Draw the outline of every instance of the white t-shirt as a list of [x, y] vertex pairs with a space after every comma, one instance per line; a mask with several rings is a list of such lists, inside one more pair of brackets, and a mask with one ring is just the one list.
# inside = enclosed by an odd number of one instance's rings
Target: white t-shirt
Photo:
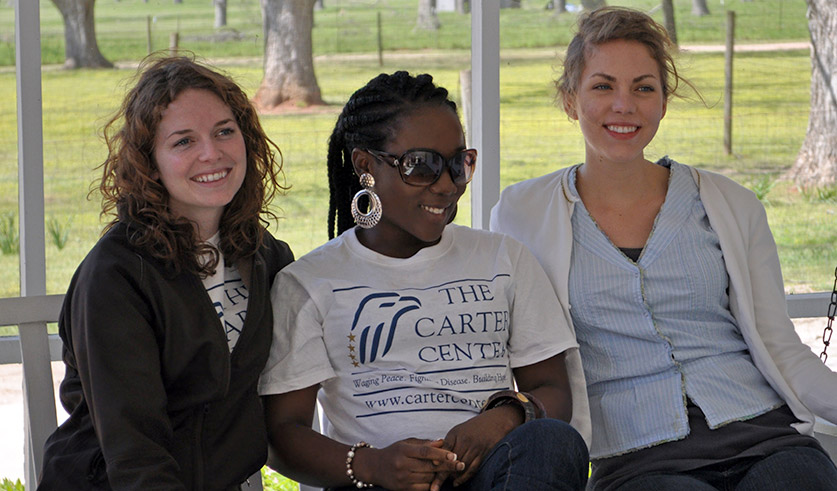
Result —
[[[235, 265], [226, 265], [222, 253], [214, 275], [206, 277], [202, 281], [204, 286], [217, 313], [228, 343], [230, 353], [233, 350], [242, 330], [247, 311], [249, 293]], [[207, 241], [218, 249], [219, 243], [219, 233]]]
[[474, 416], [492, 393], [514, 387], [512, 368], [530, 365], [577, 346], [574, 335], [566, 325], [556, 295], [540, 265], [524, 246], [508, 236], [449, 224], [439, 244], [425, 248], [406, 260], [384, 256], [362, 246], [352, 229], [281, 270], [273, 286], [274, 337], [270, 356], [258, 388], [261, 395], [283, 393], [322, 383], [319, 399], [330, 422], [328, 437], [349, 444], [362, 440], [381, 448], [407, 437], [442, 439], [450, 428]]

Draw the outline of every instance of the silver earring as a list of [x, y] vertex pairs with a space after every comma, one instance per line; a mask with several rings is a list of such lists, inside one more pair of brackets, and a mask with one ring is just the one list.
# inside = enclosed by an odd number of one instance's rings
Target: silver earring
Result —
[[[375, 183], [373, 176], [367, 173], [360, 175], [360, 185], [364, 188], [356, 193], [351, 203], [351, 213], [356, 223], [361, 227], [366, 229], [374, 227], [380, 221], [382, 214], [382, 205], [379, 197], [372, 189]], [[369, 202], [368, 209], [366, 213], [361, 212], [358, 205], [359, 200], [363, 195], [368, 196]]]

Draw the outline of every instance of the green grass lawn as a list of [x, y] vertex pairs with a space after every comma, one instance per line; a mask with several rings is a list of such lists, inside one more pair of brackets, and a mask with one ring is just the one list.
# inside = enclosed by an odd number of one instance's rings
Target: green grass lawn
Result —
[[[673, 101], [656, 139], [647, 152], [650, 159], [667, 154], [679, 161], [722, 172], [748, 185], [761, 178], [777, 179], [791, 166], [805, 133], [808, 115], [809, 59], [806, 52], [743, 53], [736, 56], [736, 84], [733, 135], [733, 155], [724, 154], [722, 142], [723, 115], [722, 90], [723, 56], [719, 54], [681, 55], [683, 72], [700, 88], [709, 108], [694, 99]], [[46, 218], [70, 224], [68, 243], [63, 249], [47, 244], [48, 292], [63, 292], [74, 270], [98, 236], [101, 227], [98, 196], [87, 199], [87, 191], [98, 174], [95, 168], [106, 155], [98, 133], [104, 118], [114, 110], [134, 70], [67, 71], [54, 69], [44, 70], [43, 81]], [[429, 72], [459, 100], [459, 70], [469, 67], [468, 53], [458, 52], [391, 58], [382, 69], [375, 60], [329, 57], [316, 62], [317, 77], [329, 106], [293, 114], [263, 116], [264, 127], [281, 148], [289, 191], [274, 202], [281, 221], [271, 227], [275, 234], [289, 242], [298, 256], [326, 241], [327, 192], [324, 161], [327, 140], [343, 100], [378, 72], [399, 69]], [[501, 71], [501, 172], [502, 186], [581, 161], [584, 153], [580, 132], [553, 103], [554, 49], [511, 50], [504, 56]], [[777, 239], [788, 286], [798, 292], [830, 288], [837, 256], [834, 249], [833, 198], [818, 199], [800, 194], [790, 183], [780, 182], [769, 192], [768, 214]], [[16, 135], [13, 73], [2, 72], [0, 78], [0, 213], [16, 213], [17, 201]], [[0, 296], [15, 296], [18, 291], [18, 256], [0, 254]], [[261, 79], [261, 66], [257, 62], [223, 66], [252, 94]], [[468, 195], [458, 221], [468, 223]]]

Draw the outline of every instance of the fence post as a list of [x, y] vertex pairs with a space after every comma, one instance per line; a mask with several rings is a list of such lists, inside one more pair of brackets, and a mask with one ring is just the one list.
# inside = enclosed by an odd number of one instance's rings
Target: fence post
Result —
[[732, 125], [733, 69], [734, 47], [735, 15], [735, 11], [727, 11], [726, 22], [725, 74], [724, 103], [724, 148], [727, 155], [732, 155]]
[[169, 46], [169, 52], [171, 56], [175, 56], [177, 53], [179, 42], [179, 33], [177, 32], [170, 33]]
[[383, 66], [383, 56], [382, 33], [382, 18], [379, 10], [377, 13], [377, 42], [378, 58], [379, 66]]
[[149, 54], [153, 51], [152, 40], [151, 29], [152, 19], [149, 14], [146, 19], [146, 26], [147, 48], [147, 54]]

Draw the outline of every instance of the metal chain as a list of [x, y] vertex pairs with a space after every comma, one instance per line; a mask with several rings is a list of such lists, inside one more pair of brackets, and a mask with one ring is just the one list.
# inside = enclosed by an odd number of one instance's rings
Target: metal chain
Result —
[[835, 313], [837, 313], [837, 268], [835, 268], [835, 279], [827, 315], [827, 324], [823, 332], [823, 341], [824, 347], [820, 357], [820, 358], [824, 364], [828, 357], [827, 350], [830, 343], [833, 331], [832, 324], [835, 317]]

